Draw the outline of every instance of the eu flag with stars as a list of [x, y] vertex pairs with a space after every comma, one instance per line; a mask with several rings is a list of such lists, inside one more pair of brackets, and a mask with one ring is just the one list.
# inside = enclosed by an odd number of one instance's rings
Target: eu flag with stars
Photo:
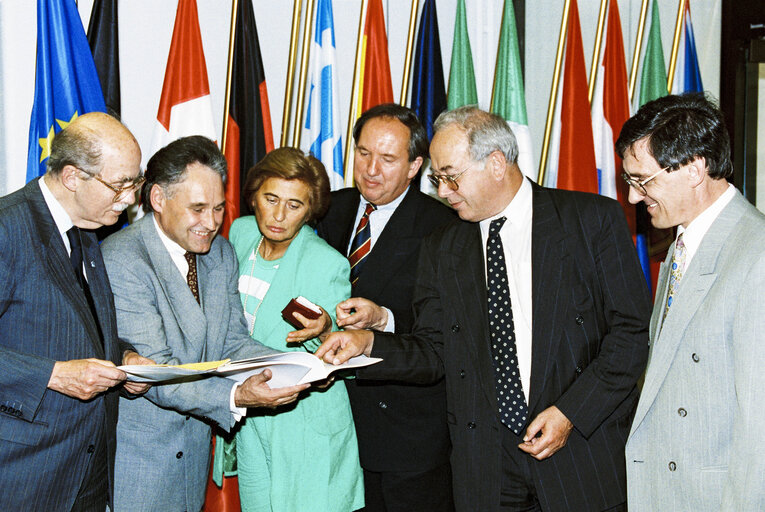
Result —
[[105, 112], [105, 105], [99, 79], [81, 20], [74, 0], [37, 0], [37, 53], [34, 103], [30, 120], [28, 162], [26, 182], [46, 173], [46, 162], [54, 135], [82, 114], [93, 111]]

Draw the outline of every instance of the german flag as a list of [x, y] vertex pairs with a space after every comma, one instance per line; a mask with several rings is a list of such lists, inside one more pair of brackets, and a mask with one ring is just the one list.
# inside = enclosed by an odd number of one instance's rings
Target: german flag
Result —
[[231, 75], [231, 85], [227, 123], [227, 134], [223, 150], [228, 166], [228, 176], [225, 193], [226, 207], [222, 234], [227, 237], [231, 222], [249, 211], [249, 207], [242, 198], [242, 187], [246, 180], [246, 172], [274, 148], [270, 113], [266, 83], [252, 3], [248, 1], [238, 1]]

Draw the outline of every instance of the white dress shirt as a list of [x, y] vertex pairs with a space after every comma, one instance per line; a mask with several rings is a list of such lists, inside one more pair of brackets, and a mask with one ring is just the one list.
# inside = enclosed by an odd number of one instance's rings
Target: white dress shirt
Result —
[[50, 190], [42, 177], [38, 181], [43, 197], [47, 205], [56, 226], [64, 243], [68, 255], [71, 255], [71, 247], [66, 232], [74, 226], [73, 222], [66, 211]]
[[508, 283], [511, 301], [515, 334], [516, 351], [522, 387], [528, 404], [529, 397], [532, 345], [532, 275], [531, 252], [532, 212], [532, 189], [528, 180], [524, 179], [517, 193], [503, 211], [495, 216], [479, 222], [485, 263], [486, 259], [486, 247], [491, 221], [503, 216], [507, 218], [500, 232], [508, 274]]
[[[186, 250], [166, 235], [158, 224], [156, 217], [153, 217], [153, 222], [159, 237], [169, 254], [173, 262], [178, 269], [184, 280], [187, 281], [187, 275], [189, 270], [189, 266], [185, 256]], [[246, 408], [235, 406], [235, 394], [237, 389], [242, 383], [236, 382], [231, 388], [229, 404], [230, 410], [235, 421], [239, 421], [247, 413]], [[199, 289], [201, 295], [201, 283], [198, 283]]]
[[697, 251], [705, 235], [713, 223], [722, 211], [735, 196], [736, 190], [732, 184], [728, 184], [728, 187], [725, 192], [706, 209], [688, 224], [687, 228], [678, 225], [677, 236], [683, 233], [683, 242], [686, 248], [685, 262], [683, 272], [687, 269], [693, 257]]
[[[397, 208], [401, 203], [409, 190], [409, 186], [405, 191], [393, 201], [384, 205], [379, 206], [369, 215], [370, 239], [370, 253], [373, 248], [377, 240], [381, 235], [385, 227]], [[354, 233], [365, 211], [368, 202], [361, 196], [355, 220], [353, 226]], [[387, 311], [387, 322], [382, 332], [395, 332], [395, 321], [394, 316], [391, 310], [384, 306], [380, 306]], [[351, 245], [353, 241], [354, 236], [351, 237], [345, 254], [349, 254]]]

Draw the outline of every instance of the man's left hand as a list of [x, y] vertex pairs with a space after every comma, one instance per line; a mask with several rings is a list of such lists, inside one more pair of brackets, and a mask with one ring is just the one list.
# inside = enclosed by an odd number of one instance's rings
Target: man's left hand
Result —
[[520, 449], [537, 459], [542, 460], [549, 457], [566, 445], [568, 438], [573, 427], [573, 425], [563, 413], [555, 406], [551, 406], [540, 413], [531, 423], [528, 427], [524, 438], [524, 442], [518, 445]]
[[[142, 356], [135, 352], [126, 350], [123, 355], [122, 365], [150, 365], [157, 364], [152, 360]], [[125, 391], [134, 395], [142, 395], [151, 387], [151, 383], [145, 383], [125, 381], [123, 385]]]

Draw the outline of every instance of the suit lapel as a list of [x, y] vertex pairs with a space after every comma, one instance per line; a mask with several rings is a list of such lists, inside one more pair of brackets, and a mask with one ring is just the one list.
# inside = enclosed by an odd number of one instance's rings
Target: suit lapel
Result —
[[100, 335], [84, 294], [74, 279], [69, 258], [62, 238], [46, 204], [38, 183], [35, 179], [26, 186], [25, 193], [33, 213], [33, 222], [40, 237], [41, 257], [47, 268], [48, 274], [59, 288], [64, 296], [71, 302], [74, 310], [80, 317], [89, 335], [89, 340], [97, 356], [103, 357], [103, 349]]
[[563, 228], [558, 217], [557, 209], [543, 188], [533, 185], [532, 252], [532, 355], [529, 398], [529, 411], [533, 411], [552, 370], [552, 364], [556, 359], [560, 339], [561, 317], [566, 312], [560, 310], [567, 305], [558, 300], [558, 294], [550, 290], [567, 290], [567, 285], [563, 281], [566, 275], [563, 271], [566, 254]]
[[[644, 385], [633, 424], [632, 431], [636, 429], [650, 408], [666, 378], [679, 346], [694, 316], [705, 300], [718, 275], [717, 265], [720, 254], [744, 211], [739, 200], [745, 201], [738, 194], [723, 210], [704, 236], [699, 247], [684, 274], [672, 306], [662, 324], [656, 319], [652, 319], [660, 328], [659, 332], [652, 335], [652, 346]], [[654, 310], [654, 317], [662, 315], [664, 300]], [[667, 262], [672, 257], [668, 255]]]
[[[411, 186], [406, 195], [389, 220], [365, 261], [356, 286], [355, 294], [363, 296], [368, 284], [376, 288], [379, 292], [380, 286], [379, 275], [394, 274], [407, 261], [413, 237], [412, 232], [417, 209], [416, 198], [417, 190]], [[348, 231], [349, 238], [355, 226]], [[357, 203], [354, 214], [358, 207]]]
[[341, 230], [340, 243], [338, 246], [338, 251], [346, 257], [348, 254], [348, 249], [351, 239], [352, 234], [355, 229], [355, 219], [360, 201], [360, 194], [356, 189], [354, 192], [347, 207], [339, 208], [340, 216], [338, 224]]
[[[201, 307], [197, 303], [186, 282], [175, 265], [169, 253], [159, 237], [155, 227], [152, 214], [141, 219], [141, 234], [155, 272], [166, 299], [172, 310], [178, 325], [183, 332], [186, 339], [197, 346], [204, 346], [207, 329], [207, 323]], [[200, 289], [200, 301], [203, 294]], [[198, 272], [200, 267], [198, 258]]]

